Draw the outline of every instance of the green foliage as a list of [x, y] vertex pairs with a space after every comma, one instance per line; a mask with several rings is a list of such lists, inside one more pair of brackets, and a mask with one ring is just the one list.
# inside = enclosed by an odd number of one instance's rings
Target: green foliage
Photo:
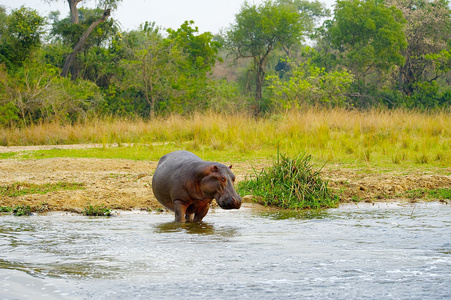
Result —
[[103, 205], [104, 204], [98, 205], [93, 205], [89, 204], [85, 207], [84, 212], [84, 214], [87, 216], [111, 216], [112, 214], [112, 210]]
[[207, 75], [215, 64], [220, 43], [214, 41], [210, 32], [199, 34], [197, 27], [192, 27], [193, 22], [185, 22], [178, 30], [168, 29], [168, 37], [164, 38], [160, 33], [160, 29], [151, 23], [146, 23], [137, 31], [133, 31], [125, 35], [122, 40], [127, 57], [121, 61], [124, 71], [120, 86], [111, 91], [115, 93], [121, 98], [126, 95], [128, 99], [121, 99], [121, 102], [109, 103], [110, 108], [120, 105], [121, 109], [139, 111], [140, 115], [152, 117], [157, 114], [164, 114], [175, 112], [181, 114], [205, 109], [209, 103], [208, 95], [210, 80]]
[[21, 66], [24, 60], [31, 56], [32, 52], [40, 46], [41, 42], [41, 37], [44, 32], [43, 28], [45, 24], [45, 18], [41, 17], [36, 10], [32, 10], [23, 6], [21, 8], [13, 10], [10, 15], [5, 18], [6, 23], [6, 27], [0, 29], [0, 63], [4, 63], [8, 69], [13, 69], [18, 66]]
[[323, 18], [330, 17], [330, 10], [326, 8], [325, 4], [315, 0], [316, 1], [298, 0], [278, 0], [277, 2], [284, 5], [292, 6], [294, 10], [298, 11], [300, 14], [301, 21], [305, 28], [306, 32], [312, 33], [317, 22], [318, 22]]
[[404, 32], [407, 40], [407, 48], [402, 53], [405, 59], [405, 64], [400, 66], [397, 72], [397, 81], [398, 86], [403, 92], [408, 97], [412, 95], [417, 87], [419, 82], [431, 82], [441, 78], [446, 78], [446, 74], [450, 64], [448, 50], [449, 52], [449, 37], [451, 29], [451, 21], [450, 17], [451, 10], [448, 0], [435, 0], [431, 1], [417, 0], [410, 1], [406, 0], [386, 0], [387, 5], [394, 6], [402, 12], [403, 18], [407, 21], [404, 28]]
[[168, 36], [166, 43], [173, 44], [180, 48], [187, 56], [187, 62], [189, 63], [189, 67], [204, 73], [211, 70], [218, 58], [217, 54], [221, 46], [219, 42], [213, 40], [213, 36], [209, 31], [198, 35], [198, 27], [192, 27], [195, 21], [185, 21], [176, 31], [170, 28], [167, 30]]
[[0, 206], [0, 212], [12, 212], [13, 208], [11, 207], [9, 207], [5, 206], [7, 207]]
[[228, 82], [225, 80], [215, 80], [210, 82], [206, 89], [207, 94], [208, 102], [207, 106], [213, 111], [220, 113], [226, 112], [227, 113], [241, 113], [245, 111], [249, 111], [249, 106], [252, 101], [250, 98], [243, 95], [240, 92], [238, 84], [234, 82]]
[[0, 205], [0, 213], [3, 212], [11, 212], [16, 216], [28, 216], [32, 215], [32, 211], [29, 205], [18, 205], [14, 207], [1, 207]]
[[403, 66], [406, 61], [402, 53], [407, 46], [406, 37], [403, 30], [406, 22], [401, 11], [394, 6], [387, 6], [384, 1], [374, 0], [338, 0], [335, 8], [333, 20], [326, 21], [323, 28], [318, 32], [323, 46], [322, 61], [329, 68], [338, 64], [351, 72], [356, 77], [351, 87], [350, 102], [356, 107], [366, 108], [379, 105], [386, 102], [390, 103], [383, 94], [387, 88], [393, 91], [396, 87], [396, 81], [391, 76], [394, 69]]
[[351, 66], [353, 71], [362, 76], [369, 71], [370, 68], [376, 68], [380, 70], [389, 70], [392, 66], [404, 64], [404, 58], [400, 52], [405, 49], [407, 44], [403, 30], [403, 25], [405, 21], [400, 10], [394, 7], [386, 7], [383, 2], [375, 0], [355, 0], [351, 1], [343, 0], [338, 0], [335, 10], [334, 19], [329, 28], [329, 33], [332, 45], [341, 52], [344, 53], [344, 57], [347, 65]]
[[32, 213], [30, 206], [26, 205], [19, 205], [15, 207], [12, 210], [13, 215], [18, 216], [30, 216]]
[[60, 41], [55, 41], [52, 43], [47, 44], [42, 47], [41, 48], [41, 56], [43, 60], [47, 64], [54, 67], [58, 68], [58, 70], [62, 68], [63, 67], [66, 56], [71, 52], [71, 50], [70, 46], [64, 44]]
[[[77, 57], [77, 62], [71, 66], [71, 72], [72, 78], [81, 78], [95, 82], [100, 86], [107, 86], [117, 71], [117, 64], [120, 59], [120, 49], [118, 49], [117, 37], [119, 29], [113, 19], [108, 19], [96, 26], [87, 39]], [[73, 47], [78, 43], [82, 36], [94, 22], [102, 17], [104, 10], [99, 8], [95, 9], [81, 8], [77, 10], [79, 15], [79, 23], [73, 23], [70, 16], [60, 20], [58, 12], [52, 15], [53, 21], [51, 35], [55, 42], [62, 42], [66, 47], [66, 53], [62, 53], [63, 62], [67, 55], [72, 52]], [[109, 48], [105, 48], [105, 44], [109, 41], [111, 41]], [[62, 67], [62, 63], [58, 63], [57, 67]]]
[[414, 92], [410, 97], [406, 97], [406, 106], [410, 108], [432, 109], [437, 108], [444, 107], [448, 107], [451, 103], [451, 90], [441, 90], [439, 84], [435, 81], [430, 82], [417, 82], [414, 86]]
[[338, 197], [334, 195], [328, 187], [328, 183], [320, 178], [320, 170], [314, 170], [311, 161], [311, 156], [305, 154], [290, 158], [286, 157], [279, 153], [277, 159], [272, 167], [255, 174], [253, 178], [248, 179], [238, 184], [238, 192], [242, 194], [251, 194], [256, 196], [256, 201], [265, 205], [269, 205], [284, 208], [298, 209], [335, 207], [338, 203]]
[[[288, 74], [289, 79], [286, 81], [275, 75], [266, 77], [269, 82], [269, 88], [274, 92], [273, 100], [275, 107], [281, 107], [285, 109], [304, 107], [308, 105], [328, 104], [330, 106], [344, 106], [350, 86], [353, 81], [353, 75], [349, 74], [346, 70], [340, 71], [334, 71], [326, 72], [325, 68], [316, 67], [311, 60], [303, 63], [297, 63], [289, 59], [287, 63], [289, 71]], [[307, 48], [307, 51], [315, 52], [315, 50]]]
[[[66, 58], [87, 28], [102, 16], [105, 2], [114, 9], [119, 0], [97, 1], [97, 9], [75, 8], [70, 11], [80, 17], [77, 25], [71, 15], [61, 19], [56, 11], [50, 17], [52, 24], [50, 32], [45, 31], [46, 20], [34, 10], [22, 7], [7, 14], [6, 9], [0, 5], [0, 127], [8, 128], [21, 127], [42, 122], [58, 122], [69, 123], [107, 116], [118, 116], [132, 118], [193, 114], [200, 111], [243, 112], [257, 114], [313, 105], [364, 108], [379, 106], [390, 108], [439, 109], [448, 108], [451, 103], [451, 89], [448, 84], [451, 67], [451, 58], [448, 38], [451, 32], [450, 8], [447, 0], [426, 1], [422, 0], [339, 0], [336, 5], [334, 18], [325, 22], [315, 36], [309, 36], [316, 50], [304, 51], [303, 41], [321, 19], [329, 16], [329, 11], [319, 1], [293, 0], [267, 0], [260, 4], [244, 3], [230, 28], [224, 35], [214, 37], [210, 32], [200, 33], [193, 21], [186, 21], [179, 28], [163, 31], [154, 23], [145, 22], [138, 30], [121, 32], [113, 19], [109, 18], [95, 27], [70, 67], [71, 79], [59, 77]], [[10, 136], [1, 139], [1, 144], [10, 144]], [[45, 33], [47, 38], [45, 43], [40, 43]], [[245, 58], [238, 62], [232, 58]], [[393, 156], [394, 161], [402, 161]]]
[[232, 25], [226, 36], [225, 41], [228, 49], [233, 53], [236, 58], [251, 58], [253, 61], [253, 72], [255, 76], [255, 112], [260, 114], [262, 106], [262, 91], [266, 74], [269, 55], [275, 49], [284, 47], [287, 48], [296, 43], [301, 39], [304, 28], [299, 13], [290, 6], [278, 4], [271, 1], [266, 1], [260, 5], [251, 5], [246, 1], [242, 7], [240, 13], [236, 15], [236, 23]]
[[36, 57], [28, 59], [19, 67], [7, 74], [4, 83], [6, 87], [3, 99], [0, 99], [0, 104], [7, 113], [1, 120], [0, 124], [17, 123], [18, 117], [25, 124], [34, 123], [40, 121], [66, 121], [71, 122], [75, 120], [85, 119], [99, 104], [102, 100], [102, 96], [99, 88], [94, 82], [83, 80], [72, 80], [58, 76], [59, 71], [56, 67], [43, 63], [43, 58], [37, 55]]
[[14, 197], [32, 194], [44, 194], [60, 190], [70, 190], [83, 189], [83, 184], [79, 183], [58, 182], [56, 183], [36, 184], [21, 182], [16, 182], [12, 184], [5, 186], [0, 186], [0, 197]]
[[6, 104], [2, 105], [0, 105], [0, 127], [13, 126], [19, 119], [18, 115], [19, 109], [11, 102], [7, 102]]
[[437, 53], [431, 53], [425, 54], [423, 58], [428, 65], [432, 65], [435, 74], [434, 74], [437, 78], [444, 75], [450, 71], [451, 69], [451, 49], [444, 49]]
[[283, 45], [289, 46], [297, 41], [302, 33], [303, 27], [298, 14], [289, 7], [282, 5], [278, 5], [270, 1], [266, 1], [261, 5], [252, 5], [245, 2], [241, 9], [240, 13], [236, 15], [236, 22], [227, 33], [227, 43], [231, 50], [239, 57], [252, 57], [260, 60], [267, 57], [267, 52], [273, 50], [275, 47]]

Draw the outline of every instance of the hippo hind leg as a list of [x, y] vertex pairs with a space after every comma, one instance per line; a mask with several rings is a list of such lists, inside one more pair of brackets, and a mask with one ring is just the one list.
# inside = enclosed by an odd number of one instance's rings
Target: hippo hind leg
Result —
[[180, 223], [184, 223], [185, 221], [185, 215], [187, 215], [186, 211], [188, 207], [188, 206], [181, 201], [177, 200], [175, 200], [174, 203], [175, 221], [176, 222]]
[[187, 222], [193, 222], [194, 220], [194, 213], [192, 212], [188, 212], [185, 214], [185, 218]]

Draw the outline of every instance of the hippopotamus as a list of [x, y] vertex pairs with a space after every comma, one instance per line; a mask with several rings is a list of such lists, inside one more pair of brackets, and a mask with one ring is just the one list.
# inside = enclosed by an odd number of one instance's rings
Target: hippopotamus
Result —
[[224, 209], [239, 209], [241, 205], [241, 198], [234, 188], [235, 175], [231, 171], [232, 166], [229, 167], [219, 163], [215, 162], [204, 161], [193, 153], [181, 150], [169, 153], [160, 158], [159, 162], [153, 176], [152, 183], [152, 190], [157, 200], [167, 209], [175, 212], [175, 221], [183, 223], [187, 221], [194, 222], [200, 222], [208, 212], [212, 200], [215, 199], [218, 205]]

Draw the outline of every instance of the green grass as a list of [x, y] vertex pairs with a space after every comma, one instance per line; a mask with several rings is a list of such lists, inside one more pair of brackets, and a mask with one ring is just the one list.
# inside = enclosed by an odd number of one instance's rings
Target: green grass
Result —
[[0, 206], [0, 212], [10, 212], [14, 209], [12, 207], [4, 206]]
[[238, 184], [238, 193], [243, 195], [248, 194], [255, 196], [254, 200], [260, 204], [292, 209], [313, 209], [335, 207], [339, 204], [339, 199], [328, 187], [328, 182], [321, 179], [320, 174], [321, 169], [314, 170], [311, 160], [311, 156], [306, 154], [298, 155], [293, 158], [278, 154], [277, 159], [272, 167], [265, 169], [260, 172], [255, 172], [255, 175]]
[[63, 182], [40, 184], [42, 185], [22, 182], [16, 182], [6, 186], [0, 186], [0, 197], [14, 197], [31, 194], [44, 194], [55, 191], [62, 190], [70, 190], [83, 189], [83, 183], [73, 183]]
[[[171, 151], [182, 149], [189, 150], [208, 160], [227, 161], [253, 161], [257, 159], [269, 159], [275, 155], [279, 149], [288, 155], [295, 155], [303, 152], [311, 154], [317, 162], [323, 163], [328, 162], [359, 169], [386, 168], [401, 170], [407, 167], [413, 167], [423, 169], [431, 167], [442, 168], [451, 165], [451, 112], [422, 113], [413, 111], [393, 110], [395, 111], [373, 110], [361, 112], [340, 109], [326, 110], [310, 109], [305, 111], [295, 111], [258, 118], [246, 115], [228, 115], [209, 113], [180, 116], [176, 115], [150, 120], [94, 120], [86, 123], [66, 124], [55, 123], [34, 125], [26, 128], [6, 128], [0, 132], [0, 140], [6, 145], [34, 145], [96, 143], [104, 146], [97, 149], [32, 151], [19, 153], [0, 154], [0, 159], [12, 158], [23, 159], [32, 158], [73, 157], [121, 158], [137, 160], [154, 160]], [[107, 147], [115, 143], [121, 147]]]
[[420, 199], [443, 200], [451, 200], [451, 188], [444, 188], [440, 189], [433, 189], [429, 190], [425, 189], [418, 189], [410, 191], [408, 191], [400, 196], [404, 196], [408, 198], [416, 199]]
[[17, 153], [13, 152], [8, 152], [4, 153], [0, 153], [0, 159], [6, 159], [11, 158], [17, 155]]
[[102, 204], [100, 205], [93, 205], [89, 204], [85, 207], [84, 211], [84, 215], [89, 216], [111, 216], [112, 214], [112, 210], [109, 208], [108, 208]]
[[442, 189], [437, 189], [429, 190], [428, 192], [430, 197], [434, 199], [441, 199], [446, 200], [444, 199], [451, 200], [451, 188], [444, 188]]
[[12, 210], [13, 215], [18, 216], [30, 216], [32, 213], [30, 206], [26, 205], [19, 205], [15, 207]]
[[157, 161], [164, 155], [170, 152], [178, 150], [187, 150], [195, 153], [205, 160], [218, 161], [227, 161], [240, 162], [258, 159], [266, 159], [274, 153], [269, 149], [251, 153], [244, 153], [227, 150], [218, 151], [211, 149], [207, 146], [197, 149], [197, 150], [190, 148], [189, 144], [181, 144], [167, 143], [169, 144], [152, 146], [138, 144], [101, 148], [73, 149], [57, 149], [45, 150], [25, 151], [17, 153], [12, 153], [8, 158], [24, 160], [25, 159], [43, 159], [60, 157], [83, 158], [121, 159]]
[[7, 207], [9, 206], [4, 207], [0, 207], [0, 213], [3, 212], [12, 212], [13, 215], [18, 216], [30, 216], [32, 213], [30, 206], [26, 205], [18, 205], [14, 207]]

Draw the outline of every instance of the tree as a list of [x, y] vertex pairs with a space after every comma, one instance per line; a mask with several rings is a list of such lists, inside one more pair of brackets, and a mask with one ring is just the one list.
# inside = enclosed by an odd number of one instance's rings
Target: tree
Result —
[[[111, 10], [117, 8], [117, 3], [122, 0], [101, 0], [97, 2], [98, 7], [104, 7], [104, 11], [100, 18], [92, 22], [88, 29], [81, 36], [77, 44], [73, 48], [72, 52], [68, 55], [65, 61], [64, 65], [62, 69], [61, 76], [66, 77], [68, 76], [70, 68], [76, 57], [78, 53], [83, 47], [87, 40], [89, 36], [95, 28], [97, 26], [104, 21], [110, 16]], [[79, 15], [78, 11], [77, 6], [82, 0], [67, 0], [70, 8], [71, 22], [74, 24], [79, 24]], [[59, 0], [47, 0], [48, 2], [57, 1]]]
[[204, 108], [208, 105], [208, 90], [211, 79], [207, 76], [215, 64], [220, 44], [214, 41], [211, 32], [198, 34], [198, 28], [193, 26], [193, 21], [186, 21], [177, 29], [168, 29], [166, 38], [160, 33], [161, 29], [153, 23], [145, 22], [138, 31], [134, 31], [124, 34], [123, 41], [127, 59], [122, 60], [125, 73], [118, 83], [125, 90], [137, 95], [135, 104], [140, 103], [141, 112], [152, 118], [155, 114], [171, 112], [184, 113]]
[[125, 84], [128, 88], [132, 88], [143, 91], [144, 97], [148, 105], [148, 109], [149, 117], [152, 118], [155, 114], [156, 105], [163, 99], [168, 99], [175, 91], [172, 85], [176, 80], [178, 72], [175, 61], [181, 59], [181, 49], [174, 48], [172, 44], [166, 43], [160, 33], [160, 28], [156, 27], [154, 23], [150, 23], [146, 22], [138, 31], [130, 31], [124, 38], [126, 53], [129, 58], [123, 61], [128, 76], [125, 77]]
[[[273, 99], [274, 105], [286, 109], [296, 108], [308, 105], [344, 106], [346, 99], [346, 95], [353, 80], [353, 75], [349, 74], [346, 70], [338, 71], [337, 70], [328, 72], [323, 68], [314, 65], [312, 57], [304, 62], [289, 59], [286, 63], [290, 66], [288, 74], [290, 79], [284, 81], [278, 76], [273, 75], [266, 78], [270, 83], [269, 87], [274, 93]], [[313, 48], [305, 47], [306, 56], [314, 57], [316, 52]]]
[[[66, 0], [69, 6], [71, 23], [76, 24], [80, 23], [79, 22], [79, 14], [77, 5], [84, 0]], [[97, 7], [100, 8], [104, 8], [104, 10], [110, 9], [115, 9], [117, 8], [117, 4], [123, 0], [98, 0], [100, 1], [96, 1]], [[49, 3], [58, 1], [62, 1], [60, 0], [43, 0]]]
[[279, 4], [291, 6], [292, 8], [300, 13], [300, 17], [305, 28], [305, 31], [312, 34], [318, 22], [323, 18], [330, 16], [330, 10], [322, 3], [317, 0], [313, 1], [301, 0], [278, 0]]
[[12, 11], [10, 15], [6, 16], [4, 13], [4, 8], [1, 18], [5, 21], [0, 29], [0, 62], [4, 62], [8, 69], [21, 66], [25, 60], [25, 59], [29, 57], [35, 49], [39, 48], [41, 41], [41, 37], [44, 33], [43, 28], [45, 24], [45, 18], [41, 17], [37, 11], [23, 7]]
[[275, 49], [283, 46], [288, 48], [295, 43], [299, 43], [302, 37], [304, 26], [298, 12], [294, 10], [290, 6], [278, 4], [268, 0], [260, 5], [251, 5], [246, 2], [242, 7], [240, 12], [236, 15], [236, 23], [232, 25], [225, 38], [226, 44], [236, 58], [249, 58], [253, 60], [253, 71], [255, 74], [255, 113], [258, 114], [261, 110], [262, 90], [266, 74], [267, 63], [271, 52]]
[[[75, 58], [70, 68], [71, 79], [82, 78], [93, 81], [102, 87], [106, 87], [111, 79], [117, 71], [115, 67], [120, 59], [121, 51], [118, 47], [120, 38], [119, 28], [114, 20], [110, 18], [100, 24], [92, 31]], [[50, 17], [53, 21], [51, 30], [52, 44], [45, 44], [46, 55], [53, 64], [59, 68], [63, 68], [67, 55], [71, 53], [73, 48], [79, 43], [81, 37], [93, 23], [103, 14], [103, 10], [97, 9], [79, 8], [79, 14], [80, 20], [79, 24], [72, 24], [69, 16], [60, 20], [58, 12], [53, 12]]]
[[419, 83], [435, 81], [449, 70], [449, 47], [448, 43], [451, 32], [451, 11], [448, 0], [386, 0], [388, 5], [392, 5], [401, 10], [404, 17], [407, 21], [404, 31], [407, 41], [407, 47], [402, 53], [405, 60], [405, 64], [401, 65], [399, 69], [398, 78], [399, 88], [408, 96], [412, 95]]
[[89, 36], [96, 26], [105, 21], [110, 15], [110, 9], [106, 9], [108, 10], [105, 10], [101, 18], [93, 22], [89, 27], [83, 34], [78, 42], [74, 47], [72, 51], [67, 57], [61, 72], [61, 76], [66, 77], [68, 76], [69, 70], [78, 53], [82, 48], [85, 44]]
[[168, 34], [167, 41], [176, 45], [181, 48], [188, 57], [190, 65], [194, 70], [205, 72], [211, 71], [215, 64], [218, 57], [218, 52], [221, 45], [219, 42], [213, 41], [213, 36], [209, 31], [198, 35], [198, 27], [192, 27], [195, 21], [185, 21], [176, 31], [170, 28], [167, 30]]
[[178, 75], [173, 85], [183, 95], [183, 99], [179, 97], [170, 101], [166, 102], [171, 111], [178, 111], [179, 113], [191, 111], [195, 109], [205, 109], [208, 105], [208, 95], [207, 90], [211, 80], [207, 75], [211, 72], [217, 60], [220, 60], [218, 54], [221, 44], [213, 39], [213, 35], [209, 32], [199, 34], [198, 30], [193, 21], [185, 21], [177, 30], [167, 29], [168, 36], [164, 39], [166, 44], [171, 50], [171, 57], [178, 56], [172, 61], [176, 66]]
[[335, 9], [334, 19], [326, 23], [327, 29], [327, 37], [332, 47], [338, 50], [340, 54], [341, 64], [350, 68], [351, 72], [355, 75], [358, 82], [359, 92], [363, 93], [367, 84], [367, 76], [371, 73], [377, 72], [383, 74], [394, 67], [403, 65], [404, 61], [401, 51], [405, 49], [406, 43], [403, 28], [405, 21], [400, 10], [394, 7], [386, 7], [383, 2], [376, 0], [338, 0]]

